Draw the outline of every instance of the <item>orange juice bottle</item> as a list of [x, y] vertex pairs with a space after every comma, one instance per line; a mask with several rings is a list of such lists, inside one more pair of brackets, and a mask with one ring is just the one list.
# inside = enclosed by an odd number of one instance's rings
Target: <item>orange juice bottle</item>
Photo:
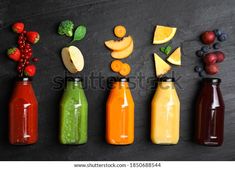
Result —
[[128, 83], [128, 79], [126, 78], [121, 78], [116, 80], [113, 84], [111, 91], [106, 104], [106, 137], [107, 143], [117, 145], [123, 145], [132, 144], [134, 141], [134, 103]]
[[179, 139], [180, 117], [180, 103], [175, 87], [174, 82], [174, 78], [165, 78], [167, 77], [159, 79], [158, 87], [152, 100], [151, 107], [151, 139], [154, 144], [177, 144]]

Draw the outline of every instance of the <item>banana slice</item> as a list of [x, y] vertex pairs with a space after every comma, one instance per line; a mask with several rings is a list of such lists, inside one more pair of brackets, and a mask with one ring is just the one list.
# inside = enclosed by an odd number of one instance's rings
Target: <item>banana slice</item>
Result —
[[65, 67], [66, 67], [69, 72], [74, 73], [78, 72], [74, 65], [73, 66], [73, 62], [71, 61], [69, 52], [68, 47], [64, 47], [66, 48], [63, 48], [61, 53], [63, 62]]
[[74, 46], [69, 46], [71, 47], [67, 47], [63, 48], [61, 53], [63, 62], [68, 71], [72, 73], [76, 73], [83, 70], [84, 66], [84, 60], [83, 56], [81, 52], [78, 48]]
[[81, 52], [78, 48], [74, 46], [70, 46], [68, 49], [69, 51], [71, 61], [72, 59], [73, 64], [77, 70], [78, 71], [82, 71], [84, 67], [84, 58]]

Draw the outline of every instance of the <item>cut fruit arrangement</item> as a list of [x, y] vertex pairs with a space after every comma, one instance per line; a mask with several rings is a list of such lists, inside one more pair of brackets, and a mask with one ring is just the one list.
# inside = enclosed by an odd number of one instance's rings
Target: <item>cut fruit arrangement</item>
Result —
[[38, 62], [39, 59], [37, 57], [33, 57], [32, 44], [36, 44], [39, 41], [40, 37], [39, 33], [34, 31], [26, 31], [25, 28], [24, 23], [20, 22], [19, 22], [12, 24], [12, 30], [16, 33], [18, 34], [18, 42], [17, 40], [18, 47], [13, 47], [8, 49], [7, 53], [9, 58], [18, 63], [17, 70], [18, 73], [20, 77], [26, 76], [31, 77], [33, 77], [36, 73], [36, 68], [35, 64], [30, 63], [33, 62]]
[[[76, 73], [82, 71], [84, 67], [84, 58], [82, 52], [75, 46], [68, 46], [70, 47], [65, 47], [61, 50], [61, 54], [63, 63], [68, 71], [71, 73]], [[87, 31], [85, 26], [81, 25], [77, 27], [75, 31], [73, 31], [74, 29], [74, 23], [70, 20], [66, 20], [61, 22], [58, 28], [58, 34], [60, 35], [64, 35], [69, 37], [73, 37], [73, 39], [71, 42], [71, 43], [73, 42], [82, 40], [85, 36]]]
[[[118, 40], [111, 40], [105, 41], [105, 46], [111, 50], [112, 50], [111, 55], [114, 59], [123, 59], [128, 57], [132, 54], [134, 47], [134, 43], [132, 38], [130, 35], [125, 37], [126, 33], [126, 29], [125, 27], [121, 25], [117, 25], [114, 29], [114, 35], [119, 38], [122, 38]], [[131, 68], [129, 64], [125, 63], [123, 63], [119, 60], [114, 60], [111, 64], [111, 68], [114, 72], [118, 73], [122, 76], [126, 76], [130, 74], [131, 70]]]
[[[208, 75], [214, 75], [218, 73], [219, 71], [219, 67], [218, 63], [223, 62], [225, 58], [224, 52], [220, 51], [221, 47], [221, 42], [223, 42], [227, 40], [227, 34], [218, 29], [217, 29], [213, 31], [207, 31], [201, 34], [201, 42], [206, 45], [202, 46], [200, 50], [196, 51], [196, 55], [201, 58], [204, 64], [204, 66], [197, 66], [194, 68], [195, 72], [199, 73], [199, 76], [203, 76], [204, 69]], [[218, 41], [216, 43], [216, 37]]]
[[[153, 41], [153, 44], [162, 44], [170, 41], [174, 36], [176, 32], [177, 28], [157, 25], [155, 29]], [[161, 49], [159, 50], [166, 55], [168, 56], [167, 61], [170, 63], [174, 65], [180, 66], [181, 64], [181, 48], [179, 47], [174, 50], [175, 51], [171, 53], [172, 49], [172, 47], [168, 45], [164, 47], [159, 48]], [[172, 69], [170, 65], [159, 56], [158, 54], [154, 53], [154, 59], [155, 63], [156, 75], [158, 77], [162, 76], [167, 73]]]

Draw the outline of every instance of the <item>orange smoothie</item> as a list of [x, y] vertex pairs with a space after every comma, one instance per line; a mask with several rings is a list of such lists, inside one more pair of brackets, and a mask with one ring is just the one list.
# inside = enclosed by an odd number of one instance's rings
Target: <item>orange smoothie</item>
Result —
[[114, 82], [114, 83], [107, 101], [106, 106], [106, 139], [107, 143], [117, 145], [123, 145], [132, 144], [134, 141], [134, 103], [128, 83], [128, 79], [124, 78], [122, 78]]
[[175, 89], [174, 80], [173, 78], [162, 78], [159, 83], [151, 104], [151, 139], [154, 144], [177, 144], [179, 139], [180, 117], [180, 102], [177, 93]]

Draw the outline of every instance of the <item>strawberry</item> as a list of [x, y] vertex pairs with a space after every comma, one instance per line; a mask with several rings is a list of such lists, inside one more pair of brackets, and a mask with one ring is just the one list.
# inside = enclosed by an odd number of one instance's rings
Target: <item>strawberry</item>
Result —
[[12, 30], [16, 33], [22, 33], [24, 30], [24, 23], [20, 22], [16, 22], [18, 23], [14, 23], [12, 26]]
[[27, 40], [31, 43], [34, 44], [38, 42], [40, 38], [40, 36], [38, 32], [30, 31], [26, 33]]
[[8, 57], [11, 59], [15, 61], [19, 61], [21, 56], [20, 50], [18, 48], [14, 47], [13, 48], [9, 48], [7, 51]]
[[27, 65], [24, 70], [24, 72], [25, 76], [29, 76], [30, 77], [34, 76], [36, 72], [36, 68], [34, 64], [33, 66], [31, 63], [31, 65]]

